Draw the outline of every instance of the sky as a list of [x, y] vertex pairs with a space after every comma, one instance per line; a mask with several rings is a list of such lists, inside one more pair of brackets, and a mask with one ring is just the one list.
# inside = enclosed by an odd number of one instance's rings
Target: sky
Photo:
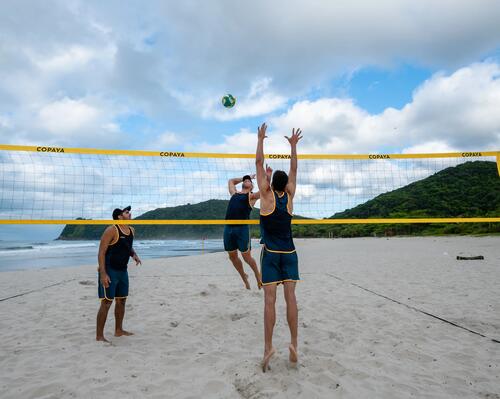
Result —
[[[493, 0], [465, 0], [419, 1], [391, 0], [369, 1], [287, 0], [240, 2], [225, 0], [207, 1], [106, 1], [52, 0], [45, 1], [3, 0], [0, 26], [0, 144], [42, 145], [95, 148], [254, 153], [257, 126], [265, 121], [269, 126], [266, 152], [288, 152], [288, 144], [284, 138], [294, 126], [302, 128], [304, 136], [298, 147], [302, 153], [393, 153], [500, 150], [500, 2]], [[235, 108], [225, 110], [220, 100], [228, 92], [238, 99]]]

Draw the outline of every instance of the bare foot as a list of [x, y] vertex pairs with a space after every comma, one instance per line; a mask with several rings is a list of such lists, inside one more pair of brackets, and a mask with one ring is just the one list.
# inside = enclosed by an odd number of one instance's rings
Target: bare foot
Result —
[[250, 285], [248, 281], [248, 276], [249, 275], [245, 274], [243, 279], [245, 286], [246, 289], [248, 290], [252, 289], [250, 287]]
[[264, 357], [262, 363], [262, 370], [264, 373], [268, 370], [270, 370], [269, 361], [270, 363], [271, 358], [275, 353], [276, 352], [274, 348], [270, 348], [272, 349], [266, 354], [265, 352]]
[[115, 331], [115, 335], [116, 337], [125, 336], [129, 336], [134, 335], [134, 333], [123, 330], [118, 330], [120, 331]]
[[110, 343], [110, 341], [109, 341], [103, 336], [98, 336], [100, 337], [96, 337], [96, 341], [107, 342], [105, 343]]
[[298, 359], [298, 356], [297, 351], [294, 345], [292, 344], [290, 344], [289, 347], [289, 359], [292, 364], [297, 363]]

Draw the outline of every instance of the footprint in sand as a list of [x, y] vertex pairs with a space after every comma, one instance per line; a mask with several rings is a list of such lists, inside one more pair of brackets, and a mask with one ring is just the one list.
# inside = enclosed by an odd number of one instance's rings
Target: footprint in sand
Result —
[[241, 314], [237, 313], [235, 313], [231, 315], [231, 319], [232, 321], [236, 321], [241, 319], [249, 315], [248, 314], [248, 313]]

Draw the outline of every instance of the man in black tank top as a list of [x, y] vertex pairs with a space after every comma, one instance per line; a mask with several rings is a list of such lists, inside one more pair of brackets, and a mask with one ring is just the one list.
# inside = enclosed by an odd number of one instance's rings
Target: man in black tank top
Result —
[[[238, 249], [243, 259], [253, 270], [256, 280], [258, 288], [261, 289], [261, 277], [255, 260], [251, 255], [251, 242], [249, 229], [249, 225], [239, 224], [227, 224], [224, 229], [224, 248], [228, 253], [229, 258], [243, 281], [246, 288], [250, 290], [250, 284], [248, 280], [248, 276], [244, 271], [242, 262], [238, 255]], [[241, 178], [228, 179], [228, 187], [231, 197], [228, 205], [225, 220], [248, 220], [252, 209], [255, 203], [259, 198], [259, 193], [252, 193], [253, 185], [251, 175], [246, 175]], [[237, 192], [236, 185], [242, 183], [242, 190]]]
[[[124, 330], [122, 325], [125, 312], [125, 305], [129, 287], [128, 271], [127, 270], [129, 258], [132, 257], [135, 261], [137, 266], [142, 263], [133, 248], [134, 231], [132, 227], [124, 224], [117, 224], [112, 226], [107, 227], [102, 236], [99, 248], [98, 259], [98, 293], [101, 303], [97, 316], [96, 339], [98, 341], [108, 342], [103, 332], [109, 310], [114, 299], [115, 301], [115, 336], [127, 336], [134, 334]], [[114, 209], [113, 214], [113, 220], [131, 220], [130, 206], [123, 209]]]
[[258, 141], [256, 155], [256, 163], [257, 179], [260, 195], [260, 221], [263, 234], [263, 246], [261, 256], [261, 269], [265, 300], [264, 317], [264, 328], [265, 342], [262, 366], [263, 373], [268, 370], [270, 361], [275, 352], [272, 342], [275, 319], [275, 307], [277, 286], [283, 283], [287, 312], [287, 319], [291, 336], [289, 347], [289, 359], [292, 364], [296, 364], [298, 360], [298, 312], [295, 291], [296, 283], [299, 279], [298, 260], [293, 241], [291, 227], [291, 222], [293, 210], [293, 200], [296, 189], [297, 161], [297, 143], [302, 138], [300, 129], [293, 129], [291, 137], [285, 136], [289, 142], [291, 147], [290, 168], [288, 175], [283, 171], [275, 171], [270, 184], [264, 168], [264, 143], [267, 127], [265, 123], [258, 128]]

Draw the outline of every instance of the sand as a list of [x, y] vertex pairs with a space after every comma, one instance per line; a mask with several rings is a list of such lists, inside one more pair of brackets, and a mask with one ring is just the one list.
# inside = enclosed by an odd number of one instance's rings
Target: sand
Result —
[[[295, 368], [288, 364], [289, 337], [281, 287], [278, 293], [277, 321], [274, 342], [277, 352], [271, 363], [271, 370], [263, 375], [259, 365], [263, 350], [263, 292], [257, 290], [252, 279], [252, 291], [246, 291], [224, 253], [144, 261], [141, 267], [130, 266], [131, 293], [128, 299], [124, 327], [137, 335], [130, 337], [113, 338], [114, 317], [111, 311], [105, 331], [112, 345], [95, 342], [95, 320], [98, 307], [95, 266], [0, 273], [0, 308], [0, 398], [9, 398], [372, 398], [500, 398], [500, 344], [491, 340], [500, 340], [500, 237], [444, 237], [440, 238], [379, 238], [320, 240], [296, 240], [302, 280], [296, 289], [299, 306], [299, 365]], [[456, 261], [456, 255], [485, 255], [484, 261]], [[442, 318], [472, 331], [452, 325], [435, 317]], [[253, 252], [257, 260], [260, 252], [256, 247]]]

